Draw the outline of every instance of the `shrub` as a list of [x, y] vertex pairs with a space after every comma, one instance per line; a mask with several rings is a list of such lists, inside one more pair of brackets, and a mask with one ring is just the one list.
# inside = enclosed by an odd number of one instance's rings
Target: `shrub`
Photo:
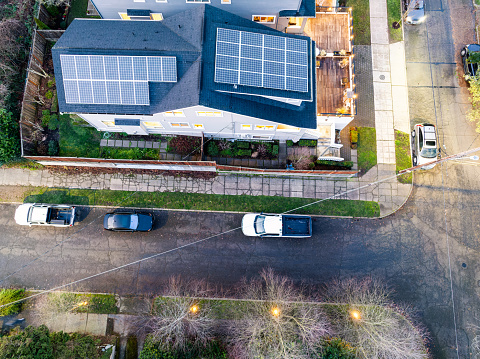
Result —
[[225, 140], [221, 140], [218, 144], [219, 150], [222, 151], [227, 150], [231, 148], [232, 143]]
[[219, 152], [219, 150], [218, 146], [214, 141], [210, 141], [207, 146], [207, 154], [213, 157], [218, 156]]
[[317, 145], [317, 140], [299, 140], [298, 144], [299, 146], [316, 147]]
[[56, 115], [51, 115], [48, 124], [48, 129], [54, 131], [52, 130], [56, 130], [58, 128], [59, 124], [58, 116]]
[[55, 93], [52, 101], [51, 110], [52, 113], [57, 113], [58, 111], [58, 98], [56, 93]]
[[[4, 305], [21, 299], [24, 297], [24, 289], [2, 289], [0, 292], [0, 305]], [[11, 305], [0, 308], [0, 316], [12, 315], [18, 313], [21, 309], [23, 303], [17, 303]]]
[[50, 110], [43, 110], [42, 112], [42, 116], [41, 118], [42, 124], [44, 127], [48, 126], [48, 124], [50, 120], [50, 116], [51, 114]]
[[272, 154], [273, 156], [277, 156], [279, 153], [279, 145], [273, 145], [272, 148]]
[[287, 147], [292, 147], [294, 144], [292, 140], [288, 140], [286, 141]]
[[48, 144], [48, 155], [51, 156], [55, 156], [58, 154], [59, 148], [58, 142], [55, 140], [50, 140]]
[[226, 149], [221, 151], [220, 150], [220, 155], [225, 156], [233, 157], [234, 155], [234, 151], [233, 153], [232, 149]]
[[61, 29], [66, 29], [67, 25], [66, 21], [61, 21], [59, 25]]
[[320, 358], [325, 359], [356, 359], [355, 350], [350, 344], [343, 340], [339, 338], [333, 338], [329, 339], [323, 340], [321, 354]]
[[314, 169], [315, 167], [315, 163], [314, 162], [310, 162], [308, 165], [309, 170], [310, 169]]
[[4, 162], [9, 160], [19, 155], [20, 149], [20, 141], [19, 134], [18, 125], [17, 121], [13, 118], [13, 114], [10, 112], [8, 112], [4, 109], [0, 109], [0, 162]]
[[252, 153], [252, 151], [250, 150], [241, 149], [237, 150], [237, 151], [236, 155], [240, 157], [243, 156], [248, 156], [250, 157]]
[[249, 149], [250, 147], [250, 142], [246, 141], [239, 141], [237, 142], [236, 143], [237, 147], [240, 148], [245, 149]]
[[170, 140], [169, 145], [173, 152], [183, 155], [192, 155], [199, 152], [201, 144], [201, 138], [197, 137], [189, 136], [176, 136]]
[[260, 158], [261, 157], [266, 157], [268, 153], [266, 145], [262, 143], [261, 143], [257, 146], [256, 150], [258, 153]]
[[55, 84], [55, 79], [53, 76], [50, 81], [49, 79], [48, 83], [47, 81], [47, 86], [48, 88], [52, 88]]
[[52, 99], [54, 95], [54, 93], [50, 90], [48, 90], [45, 94], [45, 98], [50, 99]]
[[346, 167], [350, 168], [354, 166], [352, 165], [355, 164], [351, 161], [336, 161], [322, 160], [318, 160], [317, 159], [316, 164], [321, 165], [331, 166], [340, 167]]
[[46, 9], [53, 17], [56, 17], [60, 15], [60, 12], [57, 6], [52, 5], [48, 5], [47, 4]]

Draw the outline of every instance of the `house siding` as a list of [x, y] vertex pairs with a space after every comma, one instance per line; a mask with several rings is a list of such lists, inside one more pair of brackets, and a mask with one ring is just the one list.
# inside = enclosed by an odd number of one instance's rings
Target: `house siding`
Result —
[[[149, 116], [114, 115], [106, 114], [78, 114], [89, 123], [100, 131], [117, 132], [126, 132], [132, 134], [134, 129], [138, 135], [154, 133], [158, 134], [175, 135], [201, 136], [231, 139], [269, 140], [270, 139], [283, 140], [292, 139], [295, 141], [301, 138], [315, 138], [310, 135], [305, 133], [306, 129], [302, 128], [298, 130], [279, 130], [278, 126], [285, 127], [285, 125], [271, 121], [264, 120], [223, 111], [223, 117], [217, 117], [209, 116], [205, 117], [197, 115], [197, 112], [218, 112], [219, 110], [202, 106], [195, 106], [181, 109], [175, 111], [183, 111], [184, 116], [178, 117], [166, 116], [163, 112]], [[110, 127], [104, 122], [115, 122], [115, 119], [139, 119], [141, 123], [140, 128], [130, 128], [130, 126], [120, 126]], [[159, 122], [164, 128], [162, 129], [153, 129], [146, 126], [147, 122]], [[172, 127], [171, 123], [183, 123], [188, 124], [188, 127]], [[257, 126], [273, 126], [273, 129], [264, 128], [260, 130]], [[194, 128], [194, 124], [202, 124], [204, 128]], [[246, 129], [241, 125], [251, 125], [251, 130]]]

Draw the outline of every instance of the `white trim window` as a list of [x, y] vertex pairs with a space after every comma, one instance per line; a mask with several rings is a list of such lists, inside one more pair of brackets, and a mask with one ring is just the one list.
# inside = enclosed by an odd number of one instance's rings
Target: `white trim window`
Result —
[[269, 24], [275, 24], [276, 22], [276, 16], [274, 15], [252, 15], [252, 21], [260, 23]]
[[163, 113], [165, 117], [185, 117], [185, 115], [183, 111], [181, 110], [178, 110], [174, 111], [168, 111]]
[[221, 0], [221, 4], [231, 4], [231, 0]]
[[113, 120], [103, 120], [105, 121], [101, 121], [105, 126], [110, 127], [118, 127], [115, 125], [115, 121]]
[[118, 13], [121, 19], [126, 20], [150, 20], [159, 21], [163, 20], [163, 14], [161, 13], [150, 13], [150, 15], [148, 16], [130, 16], [126, 13], [118, 12], [120, 13]]
[[293, 132], [297, 132], [300, 131], [300, 128], [287, 125], [282, 124], [277, 126], [277, 131]]
[[252, 125], [250, 124], [242, 124], [241, 126], [241, 130], [252, 130]]
[[197, 116], [206, 117], [223, 117], [223, 112], [219, 111], [198, 111], [196, 112]]
[[148, 121], [144, 121], [143, 123], [146, 128], [151, 129], [164, 129], [164, 127], [160, 122]]
[[258, 135], [252, 135], [252, 139], [261, 140], [271, 140], [272, 136]]
[[202, 124], [193, 124], [193, 128], [198, 129], [204, 129], [204, 125]]
[[146, 1], [144, 0], [133, 0], [133, 2], [142, 2], [142, 3]]
[[188, 123], [180, 122], [178, 123], [170, 123], [170, 126], [173, 128], [190, 128], [190, 124]]
[[186, 3], [210, 3], [210, 0], [186, 0]]
[[169, 1], [165, 0], [156, 0], [157, 3], [166, 3]]

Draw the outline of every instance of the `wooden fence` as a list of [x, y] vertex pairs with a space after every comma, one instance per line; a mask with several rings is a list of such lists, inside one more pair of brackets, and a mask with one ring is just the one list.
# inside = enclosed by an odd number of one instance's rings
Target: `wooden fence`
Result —
[[[21, 156], [34, 155], [35, 144], [36, 138], [42, 133], [42, 128], [36, 122], [38, 115], [38, 104], [42, 69], [44, 64], [45, 54], [47, 47], [48, 41], [57, 41], [64, 32], [64, 30], [35, 30], [27, 70], [26, 80], [24, 90], [24, 95], [22, 103], [20, 118], [21, 150]], [[51, 24], [51, 16], [42, 4], [38, 13], [38, 19], [47, 24]]]

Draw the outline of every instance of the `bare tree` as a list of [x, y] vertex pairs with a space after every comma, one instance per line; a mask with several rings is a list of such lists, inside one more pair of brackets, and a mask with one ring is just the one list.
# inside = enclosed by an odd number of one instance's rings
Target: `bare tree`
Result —
[[151, 339], [161, 345], [181, 350], [186, 348], [187, 344], [200, 345], [205, 345], [213, 336], [214, 320], [210, 309], [208, 305], [199, 303], [198, 297], [205, 296], [212, 292], [206, 281], [192, 281], [186, 282], [178, 276], [170, 278], [164, 297], [158, 298], [152, 310], [153, 316], [144, 320], [143, 327], [146, 332], [150, 334]]
[[293, 149], [293, 153], [289, 155], [287, 159], [291, 161], [295, 169], [300, 170], [307, 170], [309, 165], [312, 161], [312, 160], [309, 148], [305, 147], [299, 147]]
[[16, 59], [21, 52], [27, 50], [21, 38], [27, 35], [27, 29], [25, 25], [22, 21], [14, 19], [5, 19], [0, 22], [0, 56], [4, 59], [15, 62]]
[[317, 305], [302, 303], [305, 299], [301, 290], [296, 288], [290, 279], [275, 274], [272, 269], [264, 269], [260, 274], [260, 279], [244, 283], [244, 297], [253, 301], [248, 302], [248, 307], [242, 319], [234, 321], [231, 327], [231, 341], [233, 345], [232, 351], [237, 358], [308, 358], [322, 337], [329, 334], [329, 326], [325, 316]]
[[337, 314], [335, 320], [337, 330], [342, 338], [353, 344], [356, 348], [358, 357], [369, 359], [421, 359], [429, 357], [424, 344], [424, 338], [426, 338], [426, 332], [410, 318], [408, 310], [393, 305], [389, 298], [390, 293], [381, 282], [368, 278], [361, 281], [354, 279], [335, 281], [327, 287], [327, 295], [331, 301], [339, 303]]

